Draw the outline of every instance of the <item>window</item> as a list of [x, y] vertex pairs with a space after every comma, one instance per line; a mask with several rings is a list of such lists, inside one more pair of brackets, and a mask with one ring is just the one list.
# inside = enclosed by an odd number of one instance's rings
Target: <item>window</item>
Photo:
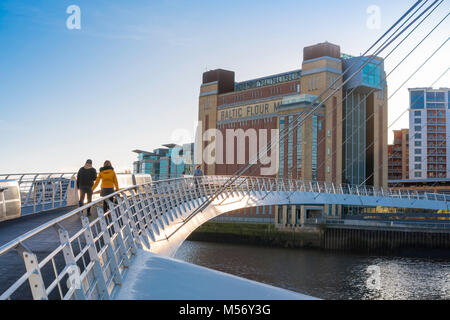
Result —
[[415, 141], [415, 146], [417, 147], [421, 147], [422, 145], [421, 141]]
[[420, 126], [415, 126], [415, 131], [422, 131], [422, 127]]
[[421, 157], [417, 157], [416, 155], [415, 160], [415, 162], [422, 162], [422, 158]]
[[415, 172], [415, 177], [417, 178], [421, 178], [422, 177], [422, 173], [420, 172]]
[[421, 111], [415, 111], [414, 114], [416, 116], [421, 116]]
[[422, 169], [422, 165], [420, 164], [415, 164], [415, 170], [421, 170]]
[[415, 135], [415, 139], [421, 139], [422, 138], [422, 134], [420, 133], [416, 133]]
[[415, 118], [414, 123], [417, 124], [421, 124], [421, 118]]
[[415, 154], [418, 155], [422, 154], [422, 150], [420, 149], [415, 149]]
[[424, 97], [424, 91], [414, 91], [410, 92], [410, 101], [411, 109], [424, 109], [425, 100]]

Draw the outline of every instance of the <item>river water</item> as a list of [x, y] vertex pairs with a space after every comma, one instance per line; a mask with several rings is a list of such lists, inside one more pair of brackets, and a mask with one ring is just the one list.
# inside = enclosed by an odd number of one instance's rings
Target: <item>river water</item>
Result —
[[326, 251], [305, 249], [287, 249], [216, 243], [186, 241], [176, 254], [175, 258], [191, 263], [257, 281], [324, 299], [361, 299], [365, 300], [384, 299], [450, 299], [450, 258], [401, 257], [397, 256], [375, 256], [355, 254], [330, 252]]

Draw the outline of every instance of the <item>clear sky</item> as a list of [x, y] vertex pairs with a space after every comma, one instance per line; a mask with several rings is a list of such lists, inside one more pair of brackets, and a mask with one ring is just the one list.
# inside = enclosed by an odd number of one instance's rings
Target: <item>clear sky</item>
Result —
[[[238, 0], [219, 1], [213, 0], [151, 0], [147, 1], [129, 0], [51, 0], [0, 0], [0, 173], [23, 172], [76, 171], [87, 158], [92, 158], [97, 168], [108, 158], [119, 171], [131, 168], [136, 155], [130, 151], [137, 149], [151, 150], [172, 141], [172, 134], [182, 129], [192, 131], [197, 117], [199, 87], [202, 73], [207, 69], [222, 68], [235, 71], [239, 81], [301, 68], [303, 47], [325, 41], [340, 44], [342, 52], [354, 55], [362, 54], [414, 1], [407, 0], [389, 1], [372, 0], [368, 1]], [[408, 87], [427, 87], [449, 66], [450, 48], [448, 43], [389, 103], [389, 123], [408, 108]], [[387, 80], [391, 93], [449, 36], [450, 18]], [[449, 2], [445, 1], [418, 31], [386, 61], [387, 73], [450, 10]], [[72, 4], [81, 8], [81, 30], [70, 30], [66, 27], [67, 9]], [[367, 7], [377, 4], [381, 11], [380, 29], [367, 28]], [[450, 86], [450, 71], [434, 87]], [[406, 114], [392, 129], [408, 127], [408, 118]]]

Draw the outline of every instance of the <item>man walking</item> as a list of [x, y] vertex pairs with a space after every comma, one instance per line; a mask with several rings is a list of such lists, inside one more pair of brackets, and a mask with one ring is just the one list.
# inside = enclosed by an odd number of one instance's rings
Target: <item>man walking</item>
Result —
[[[97, 172], [92, 166], [92, 160], [88, 159], [83, 167], [79, 169], [77, 176], [77, 187], [80, 192], [80, 198], [79, 205], [80, 207], [84, 205], [84, 198], [87, 197], [87, 203], [90, 203], [92, 200], [93, 191], [92, 190], [93, 185], [97, 177]], [[90, 211], [90, 207], [87, 210], [87, 217], [91, 216]]]
[[199, 182], [201, 182], [201, 177], [203, 176], [203, 172], [200, 165], [199, 164], [196, 168], [196, 170], [194, 172], [194, 177], [195, 187], [198, 188], [199, 186]]

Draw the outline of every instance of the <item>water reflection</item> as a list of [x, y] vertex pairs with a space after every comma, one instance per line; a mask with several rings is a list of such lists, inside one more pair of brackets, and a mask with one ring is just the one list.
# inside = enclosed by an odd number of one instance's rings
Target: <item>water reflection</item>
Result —
[[[286, 249], [187, 241], [182, 245], [175, 258], [185, 261], [257, 281], [273, 285], [324, 299], [450, 299], [450, 259], [431, 259], [419, 258], [372, 256], [327, 252], [316, 250]], [[379, 290], [368, 287], [367, 282], [370, 276], [367, 270], [369, 266], [378, 266], [380, 271]]]

